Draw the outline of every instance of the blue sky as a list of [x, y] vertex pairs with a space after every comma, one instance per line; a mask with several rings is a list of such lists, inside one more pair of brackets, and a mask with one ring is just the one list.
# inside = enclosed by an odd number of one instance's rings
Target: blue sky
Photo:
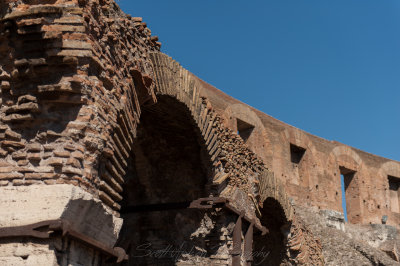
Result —
[[163, 44], [162, 51], [171, 56], [196, 75], [230, 95], [278, 119], [316, 135], [331, 140], [335, 140], [375, 154], [400, 161], [400, 0], [377, 1], [373, 0], [291, 0], [254, 0], [250, 1], [226, 0], [148, 0], [144, 1], [120, 0], [119, 4], [126, 13], [144, 18], [154, 35], [158, 35]]
[[346, 202], [346, 198], [345, 187], [344, 178], [343, 174], [339, 175], [341, 176], [341, 183], [342, 199], [342, 206], [344, 218], [345, 222], [348, 222], [347, 209]]

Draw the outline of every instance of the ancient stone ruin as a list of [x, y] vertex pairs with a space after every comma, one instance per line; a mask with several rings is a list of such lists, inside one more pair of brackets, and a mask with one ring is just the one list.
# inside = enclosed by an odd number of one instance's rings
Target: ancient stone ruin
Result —
[[[396, 265], [399, 260], [398, 250], [400, 163], [364, 152], [340, 143], [319, 138], [277, 120], [227, 95], [198, 78], [160, 50], [161, 44], [141, 18], [128, 16], [111, 0], [1, 0], [0, 8], [0, 265], [325, 265]], [[344, 223], [340, 176], [344, 177], [348, 222]]]

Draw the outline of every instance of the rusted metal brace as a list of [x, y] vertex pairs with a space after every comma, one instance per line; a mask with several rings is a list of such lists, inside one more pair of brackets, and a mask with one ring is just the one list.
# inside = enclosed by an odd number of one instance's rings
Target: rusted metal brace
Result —
[[109, 257], [113, 257], [117, 258], [117, 263], [121, 262], [128, 259], [128, 255], [126, 254], [125, 250], [119, 247], [111, 248], [98, 241], [72, 229], [70, 222], [62, 219], [52, 220], [44, 221], [28, 225], [11, 227], [0, 228], [0, 238], [23, 237], [31, 237], [45, 239], [50, 238], [51, 234], [56, 231], [61, 231], [63, 237], [67, 236], [83, 243], [93, 248], [98, 250]]
[[246, 233], [244, 246], [245, 252], [246, 265], [251, 265], [253, 258], [252, 250], [253, 240], [253, 233], [254, 227], [263, 233], [261, 234], [264, 235], [268, 232], [268, 229], [261, 225], [255, 223], [255, 219], [251, 219], [245, 215], [245, 211], [240, 211], [230, 204], [228, 198], [218, 197], [212, 197], [208, 198], [201, 198], [194, 201], [190, 204], [189, 208], [206, 209], [224, 207], [239, 216], [236, 222], [233, 232], [233, 249], [229, 252], [232, 256], [232, 266], [241, 266], [242, 244], [241, 238], [242, 228], [242, 219], [244, 219], [250, 223], [250, 225]]
[[227, 199], [223, 197], [211, 197], [207, 198], [200, 198], [195, 200], [191, 202], [189, 208], [202, 209], [208, 209], [218, 207], [223, 207], [227, 202], [228, 204], [228, 199]]
[[[229, 199], [222, 197], [211, 197], [209, 198], [200, 198], [191, 202], [189, 208], [202, 209], [209, 209], [214, 208], [223, 207], [236, 214], [239, 216], [243, 213], [237, 209], [229, 203]], [[267, 228], [259, 224], [255, 223], [254, 219], [250, 219], [246, 214], [242, 218], [246, 220], [250, 224], [254, 222], [255, 229], [256, 228], [257, 229], [264, 235], [269, 232]]]

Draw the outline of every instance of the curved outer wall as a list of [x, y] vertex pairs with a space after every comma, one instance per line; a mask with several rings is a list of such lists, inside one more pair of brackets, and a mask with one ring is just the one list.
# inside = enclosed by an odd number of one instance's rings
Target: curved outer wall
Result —
[[[388, 216], [387, 224], [398, 227], [400, 223], [400, 212], [389, 188], [389, 176], [400, 178], [400, 162], [391, 160], [368, 153], [338, 142], [326, 140], [284, 123], [245, 104], [233, 98], [201, 80], [204, 88], [203, 93], [212, 103], [215, 109], [222, 115], [226, 122], [226, 126], [237, 133], [237, 118], [254, 126], [253, 130], [246, 143], [265, 163], [267, 168], [274, 173], [276, 177], [284, 183], [288, 195], [298, 204], [343, 212], [340, 178], [341, 167], [356, 172], [352, 181], [355, 193], [347, 195], [348, 201], [352, 199], [353, 209], [348, 214], [351, 223], [371, 224], [381, 224], [382, 216]], [[290, 144], [306, 149], [300, 163], [293, 163], [291, 159]]]

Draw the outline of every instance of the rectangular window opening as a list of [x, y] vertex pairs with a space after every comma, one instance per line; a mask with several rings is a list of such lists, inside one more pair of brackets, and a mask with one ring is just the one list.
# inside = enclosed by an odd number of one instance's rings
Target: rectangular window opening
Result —
[[352, 202], [357, 195], [358, 191], [352, 191], [355, 189], [353, 188], [354, 184], [352, 182], [356, 172], [352, 170], [348, 169], [344, 167], [340, 167], [341, 184], [342, 196], [342, 205], [344, 217], [345, 221], [348, 222], [350, 213], [353, 209]]
[[292, 163], [299, 164], [303, 157], [306, 151], [307, 150], [303, 148], [295, 145], [294, 144], [290, 144], [290, 151], [291, 161]]
[[399, 194], [400, 182], [400, 178], [388, 175], [389, 188], [390, 206], [390, 210], [393, 212], [399, 213], [400, 211]]
[[249, 138], [254, 128], [254, 126], [241, 120], [237, 118], [236, 120], [237, 122], [237, 131], [241, 138], [242, 138], [246, 143]]

